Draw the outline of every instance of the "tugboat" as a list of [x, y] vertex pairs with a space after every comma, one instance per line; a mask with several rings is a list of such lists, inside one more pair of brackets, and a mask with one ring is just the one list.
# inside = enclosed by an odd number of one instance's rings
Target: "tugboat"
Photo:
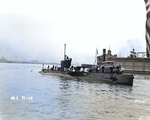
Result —
[[92, 66], [92, 68], [88, 69], [88, 71], [85, 75], [85, 73], [80, 76], [81, 73], [73, 71], [75, 72], [69, 75], [71, 75], [78, 78], [79, 80], [79, 78], [85, 80], [96, 81], [105, 82], [103, 83], [117, 84], [126, 85], [133, 86], [133, 82], [134, 76], [130, 74], [124, 74], [123, 72], [124, 70], [125, 69], [120, 66], [114, 66], [113, 63], [115, 62], [111, 61], [104, 61], [106, 62], [102, 62], [100, 66]]
[[113, 61], [104, 61], [106, 62], [102, 62], [101, 67], [100, 77], [99, 75], [100, 80], [105, 80], [110, 81], [114, 83], [127, 85], [131, 85], [132, 87], [133, 83], [134, 76], [130, 74], [125, 74], [123, 73], [124, 69], [125, 68], [123, 68], [119, 65], [118, 64], [115, 68], [114, 63]]

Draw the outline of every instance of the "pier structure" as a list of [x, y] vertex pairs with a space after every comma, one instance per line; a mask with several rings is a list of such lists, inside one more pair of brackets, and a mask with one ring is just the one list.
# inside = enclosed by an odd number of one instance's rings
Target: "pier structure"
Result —
[[134, 72], [139, 73], [137, 72], [141, 73], [139, 72], [143, 73], [141, 72], [145, 73], [143, 72], [147, 73], [145, 72], [150, 72], [150, 59], [148, 58], [118, 58], [114, 61], [115, 63], [115, 65], [120, 65], [125, 68], [126, 71]]

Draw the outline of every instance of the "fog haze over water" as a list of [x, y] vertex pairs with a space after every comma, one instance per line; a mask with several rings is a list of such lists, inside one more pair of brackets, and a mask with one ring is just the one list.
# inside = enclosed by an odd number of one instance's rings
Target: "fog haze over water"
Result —
[[36, 60], [48, 62], [59, 62], [63, 57], [64, 43], [68, 44], [67, 45], [67, 56], [72, 57], [74, 62], [87, 63], [94, 63], [96, 47], [99, 51], [100, 56], [103, 48], [109, 49], [109, 45], [112, 52], [112, 54], [118, 54], [118, 56], [125, 57], [128, 55], [130, 50], [135, 49], [136, 52], [145, 52], [146, 43], [145, 42], [145, 28], [146, 14], [145, 5], [144, 1], [138, 0], [98, 0], [86, 0], [88, 1], [80, 0], [70, 0], [72, 1], [65, 0], [61, 1], [57, 0], [56, 1], [50, 0], [51, 1], [45, 0], [29, 0], [20, 0], [22, 1], [14, 0], [1, 0], [0, 3], [0, 57], [3, 56], [8, 59], [17, 60]]

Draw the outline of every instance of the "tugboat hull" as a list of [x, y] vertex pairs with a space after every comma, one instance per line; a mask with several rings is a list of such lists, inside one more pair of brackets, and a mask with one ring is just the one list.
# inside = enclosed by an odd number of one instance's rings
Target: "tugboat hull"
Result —
[[117, 77], [117, 82], [118, 84], [131, 85], [132, 86], [133, 85], [133, 81], [134, 77], [133, 75], [128, 75], [124, 74], [126, 75], [120, 74], [118, 75], [117, 75], [116, 79]]
[[105, 83], [116, 84], [127, 85], [132, 86], [133, 85], [133, 81], [134, 77], [133, 75], [120, 74], [112, 73], [92, 73], [84, 77], [80, 77], [81, 79], [95, 81], [93, 80], [97, 81], [100, 81]]
[[116, 84], [128, 85], [132, 86], [133, 84], [133, 82], [134, 76], [132, 75], [123, 74], [111, 73], [106, 74], [108, 73], [100, 73], [100, 77], [99, 78], [100, 80], [109, 81]]

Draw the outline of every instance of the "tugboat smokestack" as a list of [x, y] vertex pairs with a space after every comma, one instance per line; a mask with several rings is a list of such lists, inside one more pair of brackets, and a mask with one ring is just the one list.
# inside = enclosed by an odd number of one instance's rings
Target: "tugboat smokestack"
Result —
[[103, 49], [103, 61], [105, 61], [106, 51], [106, 49]]
[[64, 44], [64, 60], [66, 60], [66, 44]]

